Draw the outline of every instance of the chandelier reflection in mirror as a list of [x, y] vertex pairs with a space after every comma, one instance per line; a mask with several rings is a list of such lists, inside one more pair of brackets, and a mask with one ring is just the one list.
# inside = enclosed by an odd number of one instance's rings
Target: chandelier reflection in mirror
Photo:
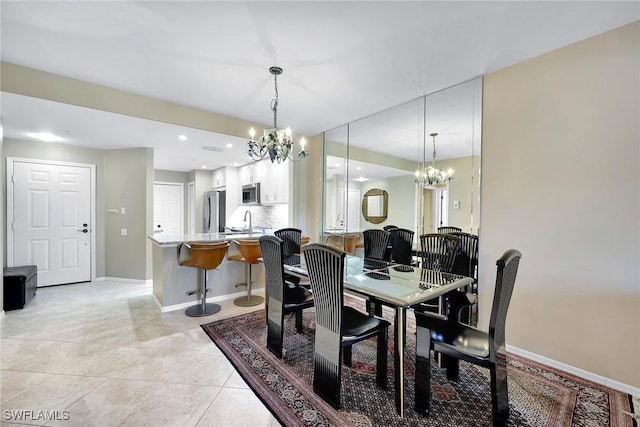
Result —
[[430, 135], [433, 140], [433, 156], [431, 165], [425, 165], [422, 172], [418, 171], [415, 172], [416, 177], [415, 182], [423, 187], [434, 186], [440, 186], [445, 185], [453, 179], [453, 169], [449, 169], [446, 171], [436, 168], [435, 164], [436, 154], [436, 149], [435, 138], [439, 133], [431, 133]]
[[248, 148], [247, 152], [253, 160], [261, 160], [268, 154], [271, 161], [280, 163], [287, 159], [294, 161], [298, 161], [308, 156], [304, 149], [305, 141], [302, 137], [300, 143], [300, 150], [296, 156], [293, 152], [294, 145], [290, 128], [283, 130], [277, 129], [277, 110], [279, 102], [277, 76], [283, 73], [283, 69], [277, 66], [273, 66], [268, 69], [274, 77], [275, 97], [271, 102], [271, 110], [273, 111], [274, 125], [272, 129], [264, 129], [261, 136], [256, 141], [254, 138], [256, 133], [252, 126], [249, 132], [251, 138], [248, 144]]

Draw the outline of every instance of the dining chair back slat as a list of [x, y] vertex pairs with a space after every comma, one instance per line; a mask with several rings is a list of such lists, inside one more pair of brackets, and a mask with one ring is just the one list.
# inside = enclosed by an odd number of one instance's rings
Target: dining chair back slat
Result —
[[381, 229], [368, 229], [363, 232], [364, 244], [364, 257], [367, 258], [383, 260], [387, 251], [390, 237], [390, 233]]

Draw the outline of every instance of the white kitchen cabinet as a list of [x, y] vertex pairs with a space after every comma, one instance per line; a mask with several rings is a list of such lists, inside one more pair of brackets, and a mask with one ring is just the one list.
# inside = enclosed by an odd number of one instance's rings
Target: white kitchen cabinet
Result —
[[267, 205], [288, 203], [289, 195], [289, 174], [290, 162], [286, 161], [282, 163], [272, 163], [267, 160], [264, 165], [263, 176], [264, 178], [261, 185], [261, 203]]
[[240, 185], [248, 185], [257, 183], [261, 183], [263, 179], [262, 174], [264, 168], [261, 164], [264, 162], [262, 161], [258, 162], [253, 162], [243, 166], [239, 168], [239, 173]]
[[223, 167], [215, 170], [212, 173], [212, 188], [216, 189], [221, 187], [225, 187], [227, 182], [226, 175], [227, 177], [227, 167]]

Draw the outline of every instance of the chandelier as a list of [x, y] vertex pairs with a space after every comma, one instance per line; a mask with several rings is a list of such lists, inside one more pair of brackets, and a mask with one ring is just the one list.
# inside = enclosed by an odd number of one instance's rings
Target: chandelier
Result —
[[274, 126], [270, 129], [264, 129], [261, 136], [256, 141], [254, 138], [256, 133], [252, 126], [249, 132], [251, 138], [248, 144], [247, 154], [254, 160], [261, 160], [268, 154], [272, 163], [276, 161], [280, 163], [287, 159], [294, 161], [298, 161], [308, 156], [304, 149], [305, 141], [302, 137], [300, 143], [300, 150], [296, 156], [294, 156], [293, 149], [293, 142], [291, 129], [281, 130], [277, 129], [277, 110], [279, 102], [277, 76], [283, 73], [283, 69], [276, 66], [271, 66], [268, 71], [274, 76], [275, 97], [271, 102], [270, 108], [273, 112], [274, 120]]
[[423, 169], [422, 174], [419, 170], [415, 172], [416, 177], [415, 182], [423, 187], [432, 186], [440, 186], [449, 183], [452, 179], [453, 169], [448, 169], [446, 172], [440, 169], [436, 168], [435, 164], [436, 154], [436, 149], [435, 138], [439, 133], [431, 133], [430, 135], [433, 140], [433, 156], [431, 165], [428, 165]]

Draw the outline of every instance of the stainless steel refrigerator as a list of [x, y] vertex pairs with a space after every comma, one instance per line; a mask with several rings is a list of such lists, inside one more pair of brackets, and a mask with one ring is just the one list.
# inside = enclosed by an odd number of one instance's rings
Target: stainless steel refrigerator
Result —
[[224, 232], [226, 223], [226, 191], [219, 191], [213, 190], [204, 193], [203, 206], [204, 210], [203, 221], [203, 232], [207, 233]]

